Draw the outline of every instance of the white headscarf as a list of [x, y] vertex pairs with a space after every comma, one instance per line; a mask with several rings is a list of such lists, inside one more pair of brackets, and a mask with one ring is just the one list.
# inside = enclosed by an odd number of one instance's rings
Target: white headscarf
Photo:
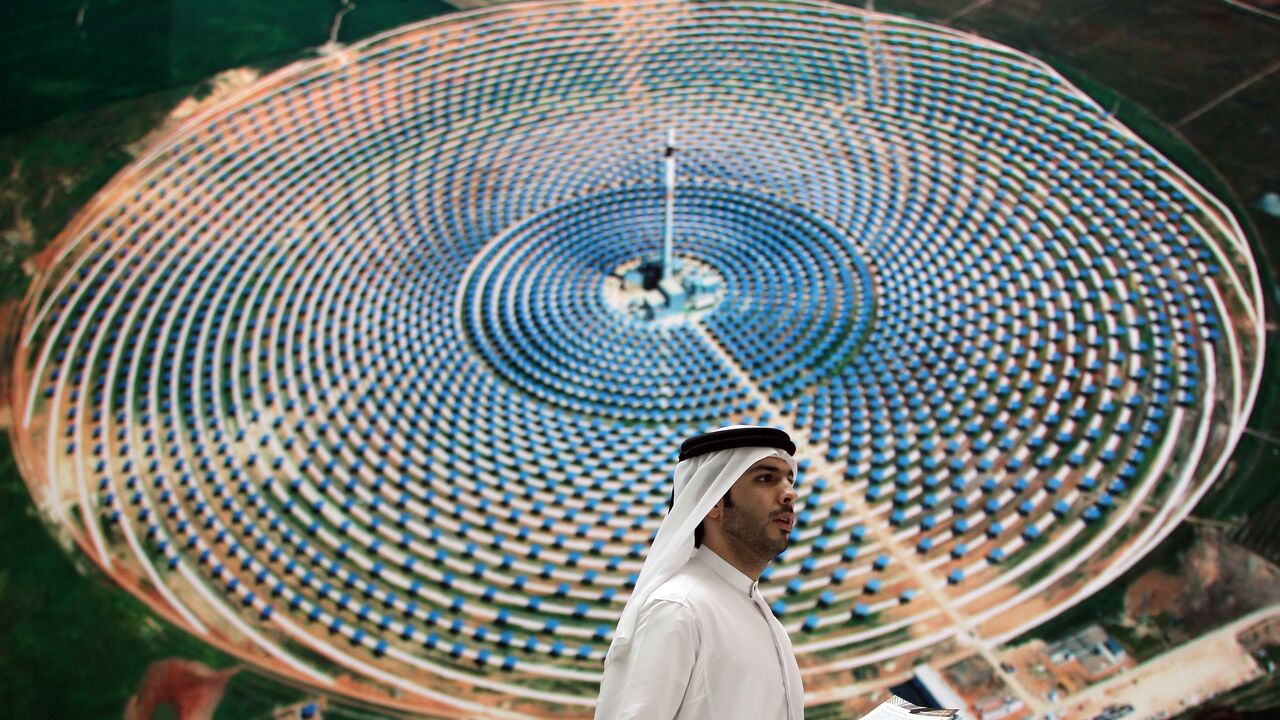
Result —
[[[674, 503], [661, 525], [639, 575], [635, 587], [620, 617], [606, 660], [607, 664], [626, 655], [641, 609], [653, 592], [686, 563], [695, 551], [693, 539], [695, 529], [712, 508], [750, 467], [764, 458], [779, 457], [788, 463], [793, 473], [797, 471], [796, 460], [784, 450], [766, 447], [744, 447], [707, 453], [678, 462], [674, 475]], [[712, 432], [749, 427], [745, 425], [733, 425]]]

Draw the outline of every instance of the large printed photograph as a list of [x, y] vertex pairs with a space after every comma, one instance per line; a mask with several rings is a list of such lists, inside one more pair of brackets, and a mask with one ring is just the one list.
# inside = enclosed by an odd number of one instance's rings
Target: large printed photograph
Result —
[[[789, 486], [770, 559], [745, 578], [799, 673], [785, 687], [807, 719], [860, 718], [895, 696], [971, 719], [1267, 718], [1280, 711], [1280, 484], [1280, 385], [1275, 358], [1280, 202], [1280, 6], [1266, 0], [1177, 0], [1167, 3], [1048, 0], [680, 0], [155, 2], [14, 2], [0, 45], [8, 107], [0, 117], [0, 346], [5, 450], [0, 454], [0, 703], [12, 718], [585, 718], [624, 715], [601, 684], [635, 628], [627, 601], [652, 593], [654, 566], [719, 550], [722, 504], [681, 502], [685, 461], [737, 432], [775, 449]], [[710, 547], [670, 549], [669, 534], [705, 519]], [[710, 713], [688, 695], [653, 699], [666, 718]]]

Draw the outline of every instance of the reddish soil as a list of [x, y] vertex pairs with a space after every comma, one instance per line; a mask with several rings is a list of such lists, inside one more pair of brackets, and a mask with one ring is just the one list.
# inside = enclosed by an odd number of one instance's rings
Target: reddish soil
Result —
[[1124, 599], [1124, 609], [1126, 617], [1135, 618], [1143, 616], [1156, 617], [1171, 610], [1175, 605], [1186, 588], [1185, 581], [1158, 570], [1152, 570], [1139, 577], [1126, 591]]
[[152, 664], [144, 674], [137, 692], [127, 703], [124, 714], [125, 720], [149, 720], [159, 707], [167, 705], [173, 708], [179, 720], [211, 720], [225, 690], [226, 684], [240, 669], [235, 666], [222, 670], [214, 670], [200, 662], [178, 659], [166, 659]]

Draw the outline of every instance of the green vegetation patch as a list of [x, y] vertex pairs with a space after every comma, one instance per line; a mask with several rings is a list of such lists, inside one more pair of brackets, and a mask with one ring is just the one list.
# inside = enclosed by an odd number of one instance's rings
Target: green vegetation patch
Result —
[[[6, 99], [6, 112], [0, 115], [0, 133], [36, 124], [68, 112], [90, 108], [113, 101], [195, 83], [226, 69], [246, 65], [274, 67], [298, 58], [328, 41], [335, 16], [344, 7], [339, 0], [273, 0], [269, 2], [246, 2], [242, 0], [205, 0], [88, 2], [84, 0], [47, 0], [12, 4], [0, 36], [0, 91]], [[338, 39], [347, 43], [410, 22], [453, 10], [442, 0], [359, 0], [343, 17]]]
[[1238, 523], [1280, 496], [1280, 485], [1273, 481], [1280, 469], [1280, 446], [1264, 438], [1246, 433], [1240, 437], [1238, 444], [1220, 479], [1195, 509], [1195, 516], [1232, 523]]
[[442, 0], [376, 0], [371, 2], [364, 0], [353, 0], [354, 9], [343, 16], [337, 40], [343, 43], [351, 43], [405, 24], [455, 11], [453, 6]]

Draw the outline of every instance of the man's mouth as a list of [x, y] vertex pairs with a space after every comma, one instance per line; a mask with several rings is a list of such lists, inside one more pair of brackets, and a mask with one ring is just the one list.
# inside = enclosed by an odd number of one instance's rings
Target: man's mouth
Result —
[[788, 531], [794, 529], [795, 517], [793, 513], [782, 513], [774, 518], [773, 522]]

